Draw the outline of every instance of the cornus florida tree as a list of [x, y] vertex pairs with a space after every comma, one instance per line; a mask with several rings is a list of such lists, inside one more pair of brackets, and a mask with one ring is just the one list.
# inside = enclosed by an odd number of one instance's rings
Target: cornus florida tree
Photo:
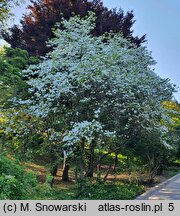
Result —
[[[161, 131], [161, 125], [160, 120], [166, 116], [160, 102], [170, 99], [174, 89], [168, 81], [157, 76], [153, 71], [152, 67], [155, 63], [150, 54], [145, 47], [136, 47], [119, 34], [112, 34], [112, 33], [97, 37], [93, 37], [90, 33], [94, 28], [95, 17], [93, 13], [89, 13], [89, 17], [83, 18], [76, 16], [62, 22], [63, 28], [55, 30], [55, 38], [48, 41], [48, 46], [52, 47], [53, 51], [49, 52], [40, 64], [31, 66], [23, 73], [28, 78], [29, 92], [33, 96], [28, 100], [21, 100], [20, 103], [26, 105], [28, 114], [42, 118], [47, 125], [47, 130], [52, 131], [51, 139], [56, 132], [56, 137], [53, 141], [62, 147], [65, 157], [70, 157], [79, 158], [81, 166], [80, 176], [92, 176], [94, 168], [99, 164], [106, 155], [114, 152], [118, 153], [121, 147], [131, 141], [142, 128], [150, 133], [152, 129], [156, 128], [156, 130]], [[94, 149], [101, 150], [98, 158], [94, 153]]]

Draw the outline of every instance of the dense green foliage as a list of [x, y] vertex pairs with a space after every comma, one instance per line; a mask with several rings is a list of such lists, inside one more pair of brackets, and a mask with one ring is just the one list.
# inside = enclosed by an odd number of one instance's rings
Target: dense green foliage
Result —
[[94, 183], [91, 182], [87, 180], [86, 183], [82, 184], [85, 186], [82, 188], [80, 183], [80, 188], [78, 188], [77, 195], [76, 195], [78, 199], [83, 199], [102, 200], [124, 200], [133, 199], [137, 196], [143, 192], [143, 187], [136, 185], [138, 184], [130, 183], [106, 183], [102, 181], [98, 181]]
[[2, 81], [4, 85], [16, 85], [16, 84], [21, 82], [21, 70], [25, 68], [28, 62], [28, 54], [26, 51], [19, 49], [13, 49], [6, 47], [5, 46], [4, 50], [0, 56], [0, 81]]
[[20, 165], [19, 161], [12, 159], [8, 159], [7, 157], [0, 155], [0, 199], [27, 199], [31, 197], [34, 197], [34, 193], [36, 193], [37, 182], [36, 178], [32, 173], [28, 172], [26, 172], [24, 168]]

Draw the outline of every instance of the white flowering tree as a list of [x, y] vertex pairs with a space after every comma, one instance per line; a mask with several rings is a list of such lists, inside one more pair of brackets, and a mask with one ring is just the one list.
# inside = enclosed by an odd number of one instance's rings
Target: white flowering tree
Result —
[[[168, 80], [162, 79], [154, 73], [152, 67], [155, 63], [150, 54], [145, 47], [136, 47], [119, 34], [109, 34], [98, 37], [93, 37], [90, 33], [94, 27], [95, 14], [89, 13], [89, 17], [83, 18], [76, 16], [62, 22], [63, 30], [58, 29], [54, 31], [56, 37], [48, 42], [48, 46], [51, 46], [53, 50], [49, 52], [40, 64], [31, 66], [23, 74], [28, 78], [29, 92], [33, 96], [28, 100], [21, 100], [20, 103], [26, 105], [28, 114], [42, 118], [47, 125], [47, 130], [53, 132], [50, 134], [51, 140], [55, 140], [57, 145], [61, 146], [64, 157], [68, 158], [70, 155], [77, 159], [77, 167], [80, 163], [80, 175], [83, 179], [84, 174], [92, 176], [94, 167], [98, 165], [105, 156], [111, 153], [118, 153], [122, 147], [133, 140], [142, 128], [146, 131], [150, 131], [155, 128], [161, 132], [161, 124], [160, 120], [165, 117], [163, 109], [161, 105], [162, 101], [167, 100], [171, 97], [173, 90], [172, 86]], [[101, 153], [98, 159], [94, 157], [94, 151], [96, 149]]]

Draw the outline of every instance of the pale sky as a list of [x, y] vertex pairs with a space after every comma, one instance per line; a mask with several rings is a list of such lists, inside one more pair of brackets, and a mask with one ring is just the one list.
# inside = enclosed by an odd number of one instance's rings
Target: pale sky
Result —
[[[143, 45], [147, 46], [149, 51], [152, 51], [152, 55], [157, 63], [155, 67], [155, 71], [160, 77], [165, 78], [169, 78], [173, 84], [176, 84], [179, 88], [180, 84], [180, 24], [180, 0], [130, 0], [102, 0], [105, 6], [106, 6], [110, 9], [116, 7], [117, 9], [121, 7], [125, 12], [128, 10], [133, 10], [134, 12], [136, 22], [133, 26], [134, 33], [135, 37], [137, 35], [141, 36], [145, 34], [147, 35], [147, 42]], [[26, 13], [25, 4], [22, 8], [18, 8], [14, 10], [15, 14], [15, 22], [17, 23], [21, 17], [22, 13]], [[180, 88], [177, 93], [174, 94], [176, 99], [180, 103]], [[25, 1], [28, 2], [28, 0]]]

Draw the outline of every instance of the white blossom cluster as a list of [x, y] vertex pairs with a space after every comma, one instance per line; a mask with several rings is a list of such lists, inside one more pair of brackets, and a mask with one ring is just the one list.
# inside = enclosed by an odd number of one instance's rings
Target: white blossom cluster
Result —
[[91, 144], [94, 139], [102, 137], [102, 136], [109, 137], [113, 137], [115, 136], [115, 132], [111, 132], [107, 130], [103, 130], [103, 127], [101, 123], [95, 120], [94, 120], [91, 122], [86, 121], [75, 123], [70, 131], [68, 131], [63, 135], [63, 139], [62, 142], [63, 142], [65, 147], [72, 147], [81, 142], [82, 142], [83, 137], [84, 138], [87, 144]]
[[108, 136], [112, 135], [110, 131], [115, 131], [120, 137], [127, 136], [126, 131], [138, 128], [144, 128], [148, 131], [155, 127], [161, 129], [159, 119], [164, 117], [164, 111], [161, 105], [162, 101], [170, 98], [174, 89], [168, 80], [162, 79], [155, 74], [152, 67], [155, 62], [145, 47], [137, 47], [124, 38], [119, 34], [110, 34], [106, 36], [93, 37], [90, 33], [94, 27], [94, 14], [90, 13], [88, 17], [82, 19], [76, 16], [62, 22], [63, 30], [57, 29], [54, 33], [56, 37], [48, 42], [48, 46], [52, 47], [53, 51], [49, 52], [40, 64], [31, 66], [23, 72], [25, 77], [29, 77], [29, 91], [32, 95], [31, 99], [26, 101], [20, 102], [27, 105], [29, 113], [39, 117], [46, 118], [53, 113], [60, 113], [59, 120], [66, 122], [74, 122], [73, 126], [69, 123], [63, 124], [67, 131], [64, 135], [63, 142], [69, 145], [74, 145], [79, 142], [82, 137], [86, 138], [87, 143], [91, 143], [95, 132], [99, 134], [103, 134]]

